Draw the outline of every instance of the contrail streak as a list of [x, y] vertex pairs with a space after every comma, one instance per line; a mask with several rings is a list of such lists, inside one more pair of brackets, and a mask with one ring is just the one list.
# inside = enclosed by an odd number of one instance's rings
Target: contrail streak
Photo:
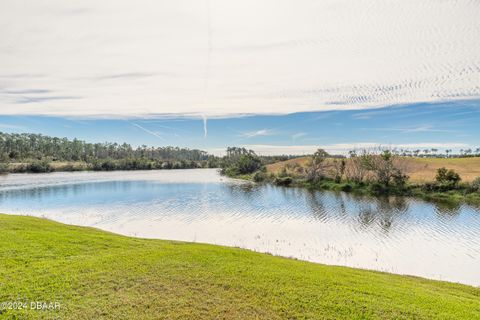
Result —
[[[212, 34], [211, 19], [210, 0], [205, 0], [206, 10], [207, 32], [207, 51], [205, 67], [204, 79], [203, 102], [204, 107], [206, 107], [208, 103], [209, 80], [210, 74], [211, 54], [213, 46], [212, 43]], [[206, 115], [203, 115], [204, 133], [204, 138], [207, 138], [208, 131], [207, 128], [207, 119]]]
[[162, 139], [160, 140], [165, 140], [164, 138], [157, 133], [149, 130], [135, 123], [130, 123], [134, 126], [140, 129], [145, 132], [150, 134], [156, 137]]

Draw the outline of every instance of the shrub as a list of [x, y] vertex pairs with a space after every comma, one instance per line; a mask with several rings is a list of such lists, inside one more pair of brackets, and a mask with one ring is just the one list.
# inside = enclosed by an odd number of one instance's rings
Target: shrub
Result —
[[266, 174], [262, 172], [256, 172], [253, 176], [254, 183], [255, 182], [263, 182], [266, 178]]
[[398, 170], [394, 173], [393, 178], [393, 183], [394, 183], [396, 187], [404, 189], [409, 178], [409, 176], [403, 173], [399, 170]]
[[448, 170], [444, 167], [437, 169], [437, 173], [435, 179], [437, 182], [445, 186], [453, 187], [457, 186], [461, 179], [458, 173], [457, 173], [453, 170], [452, 169]]
[[238, 171], [242, 174], [247, 174], [252, 173], [260, 169], [262, 165], [260, 160], [257, 156], [249, 154], [245, 155], [241, 155], [239, 159], [237, 165]]
[[471, 185], [471, 186], [474, 191], [476, 191], [480, 192], [480, 177], [475, 178], [472, 182]]
[[9, 164], [7, 163], [0, 163], [0, 174], [9, 172]]
[[239, 173], [238, 169], [235, 167], [227, 167], [229, 168], [224, 168], [221, 170], [221, 174], [231, 177], [234, 177], [238, 175]]
[[389, 187], [384, 184], [379, 182], [375, 182], [371, 184], [370, 189], [374, 194], [387, 194], [389, 191]]
[[77, 166], [73, 164], [69, 163], [61, 167], [61, 171], [70, 171], [70, 172], [74, 171], [78, 171], [82, 170], [82, 168], [81, 166]]
[[105, 159], [107, 160], [102, 160], [96, 161], [93, 165], [93, 170], [98, 171], [112, 171], [117, 169], [116, 164], [113, 160], [109, 159]]
[[49, 161], [45, 160], [39, 160], [41, 161], [36, 161], [29, 164], [28, 165], [26, 169], [27, 171], [35, 173], [44, 173], [53, 171], [53, 169], [50, 164]]
[[421, 187], [424, 191], [428, 192], [432, 192], [439, 191], [439, 187], [438, 183], [434, 182], [426, 182], [425, 184], [421, 185]]
[[274, 181], [275, 184], [279, 186], [288, 186], [292, 183], [293, 179], [290, 177], [277, 177]]
[[288, 175], [287, 168], [284, 166], [280, 172], [277, 173], [278, 177], [287, 177]]

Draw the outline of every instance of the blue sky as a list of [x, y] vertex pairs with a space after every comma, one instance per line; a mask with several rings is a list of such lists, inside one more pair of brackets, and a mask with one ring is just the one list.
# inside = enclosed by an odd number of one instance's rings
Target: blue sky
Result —
[[71, 117], [21, 116], [0, 116], [0, 130], [6, 132], [29, 132], [71, 138], [77, 138], [92, 142], [126, 142], [136, 145], [164, 146], [169, 145], [203, 149], [218, 154], [228, 146], [243, 145], [265, 154], [286, 153], [308, 153], [318, 147], [323, 147], [333, 152], [345, 152], [348, 148], [378, 145], [406, 147], [413, 149], [430, 147], [459, 149], [480, 147], [480, 100], [470, 100], [440, 103], [419, 103], [404, 105], [398, 105], [377, 109], [296, 113], [284, 115], [258, 115], [207, 119], [207, 134], [205, 138], [204, 125], [202, 118], [175, 117], [108, 119], [99, 119]]

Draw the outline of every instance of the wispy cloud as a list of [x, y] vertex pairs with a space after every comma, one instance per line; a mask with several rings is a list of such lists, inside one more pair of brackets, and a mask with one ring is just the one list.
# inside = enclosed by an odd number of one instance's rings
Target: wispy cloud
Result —
[[[16, 95], [35, 94], [44, 94], [52, 92], [50, 91], [52, 90], [42, 89], [22, 89], [18, 90], [6, 90], [2, 92], [6, 94]], [[2, 93], [1, 89], [0, 92], [1, 93]]]
[[299, 138], [303, 137], [307, 135], [307, 133], [303, 132], [298, 132], [300, 133], [296, 133], [292, 135], [292, 138], [294, 141], [298, 139]]
[[268, 129], [262, 129], [260, 130], [250, 131], [241, 133], [239, 136], [242, 137], [247, 138], [251, 138], [261, 136], [268, 136], [273, 135], [276, 133], [272, 130]]
[[30, 104], [48, 102], [60, 100], [70, 100], [81, 99], [81, 97], [75, 96], [23, 96], [15, 100], [15, 103], [20, 104]]
[[429, 124], [425, 124], [427, 125], [422, 125], [413, 127], [395, 128], [363, 128], [363, 130], [384, 131], [390, 131], [402, 133], [410, 133], [431, 132], [458, 132], [457, 130], [441, 129], [435, 128], [433, 125]]
[[134, 79], [148, 78], [156, 75], [155, 73], [141, 72], [132, 72], [128, 73], [117, 73], [104, 75], [100, 75], [92, 78], [95, 79], [100, 80], [125, 79], [129, 80]]

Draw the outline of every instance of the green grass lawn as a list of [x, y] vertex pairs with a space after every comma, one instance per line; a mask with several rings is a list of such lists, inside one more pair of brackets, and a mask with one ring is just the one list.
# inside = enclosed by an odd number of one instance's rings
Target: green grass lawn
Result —
[[70, 226], [38, 218], [0, 215], [0, 301], [60, 301], [60, 310], [53, 311], [23, 310], [3, 310], [0, 319], [51, 319], [54, 315], [62, 319], [413, 319], [480, 319], [480, 288], [383, 273], [315, 264], [266, 255], [239, 249], [211, 245], [131, 238], [117, 235], [90, 228]]

